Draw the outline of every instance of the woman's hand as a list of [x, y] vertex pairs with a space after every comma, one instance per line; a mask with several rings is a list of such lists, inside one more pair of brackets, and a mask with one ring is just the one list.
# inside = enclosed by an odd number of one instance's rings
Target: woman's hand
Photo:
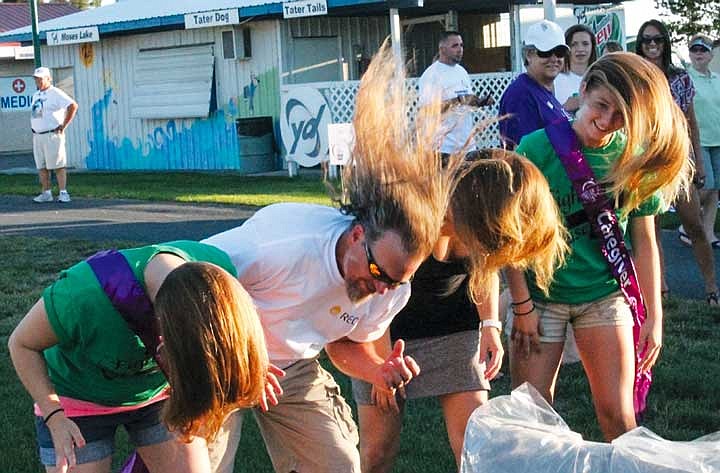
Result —
[[75, 447], [81, 448], [85, 446], [85, 441], [77, 425], [71, 420], [65, 416], [64, 411], [60, 411], [50, 417], [46, 423], [46, 425], [50, 431], [53, 442], [56, 458], [56, 467], [60, 473], [64, 473], [76, 466]]
[[529, 312], [524, 312], [525, 308], [519, 306], [513, 311], [524, 315], [513, 315], [513, 326], [511, 334], [511, 339], [516, 353], [524, 355], [527, 359], [530, 355], [531, 351], [538, 353], [540, 350], [540, 338], [541, 331], [539, 321], [539, 316], [534, 304], [530, 299], [530, 304]]
[[489, 326], [481, 329], [481, 333], [479, 351], [479, 359], [480, 363], [486, 362], [486, 369], [484, 375], [486, 379], [491, 380], [495, 378], [500, 370], [504, 353], [500, 337], [500, 332], [497, 328]]
[[569, 97], [563, 105], [563, 108], [568, 112], [574, 113], [575, 112], [580, 108], [580, 98], [578, 95], [574, 95], [570, 97]]
[[643, 354], [638, 367], [638, 372], [644, 372], [649, 371], [656, 363], [661, 351], [662, 343], [662, 323], [656, 323], [655, 318], [648, 317], [642, 326], [640, 330], [638, 342], [638, 351]]
[[371, 397], [375, 405], [381, 412], [398, 414], [400, 411], [400, 405], [398, 402], [398, 396], [404, 400], [406, 396], [404, 386], [397, 389], [386, 390], [378, 388], [374, 385], [372, 385], [371, 393]]

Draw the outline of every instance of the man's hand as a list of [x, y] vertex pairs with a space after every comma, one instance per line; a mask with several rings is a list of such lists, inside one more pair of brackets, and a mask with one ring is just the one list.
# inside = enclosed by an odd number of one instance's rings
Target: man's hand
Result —
[[259, 401], [261, 409], [264, 412], [269, 411], [270, 405], [275, 406], [278, 404], [278, 397], [282, 395], [283, 391], [278, 378], [285, 376], [285, 372], [279, 368], [272, 364], [269, 364], [265, 388]]
[[494, 104], [494, 100], [490, 94], [488, 94], [482, 97], [479, 97], [473, 94], [466, 95], [462, 95], [457, 97], [457, 103], [460, 105], [465, 105], [473, 107], [481, 107], [490, 106]]
[[412, 357], [403, 355], [405, 346], [403, 339], [400, 339], [395, 342], [392, 352], [380, 367], [376, 376], [376, 380], [373, 384], [379, 388], [394, 393], [396, 389], [401, 388], [413, 378], [420, 373], [420, 369], [417, 363]]

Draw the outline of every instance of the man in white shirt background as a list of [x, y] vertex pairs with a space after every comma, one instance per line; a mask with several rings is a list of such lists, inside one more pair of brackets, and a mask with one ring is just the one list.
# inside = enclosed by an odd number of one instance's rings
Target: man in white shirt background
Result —
[[[492, 98], [488, 95], [481, 99], [473, 93], [469, 76], [465, 69], [460, 63], [463, 57], [464, 47], [461, 35], [456, 31], [446, 31], [441, 34], [439, 44], [438, 59], [425, 70], [418, 82], [420, 107], [429, 104], [439, 96], [443, 109], [447, 111], [444, 121], [444, 131], [445, 135], [440, 148], [441, 153], [448, 155], [461, 149], [472, 132], [473, 126], [473, 120], [471, 107], [478, 107], [492, 105]], [[466, 151], [472, 151], [477, 148], [472, 144]]]
[[71, 201], [67, 188], [65, 137], [64, 131], [77, 114], [78, 104], [62, 90], [52, 85], [52, 76], [50, 70], [46, 67], [38, 67], [33, 74], [38, 91], [33, 94], [31, 104], [31, 127], [33, 135], [33, 153], [42, 188], [42, 192], [32, 200], [38, 203], [53, 202], [50, 177], [50, 172], [55, 171], [59, 189], [58, 202], [66, 203]]

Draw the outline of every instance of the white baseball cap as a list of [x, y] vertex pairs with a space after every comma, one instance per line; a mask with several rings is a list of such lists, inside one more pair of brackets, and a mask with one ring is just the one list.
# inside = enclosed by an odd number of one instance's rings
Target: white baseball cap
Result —
[[36, 77], [41, 78], [45, 77], [52, 78], [52, 76], [49, 68], [45, 67], [39, 67], [34, 70], [33, 76]]
[[526, 46], [531, 46], [542, 52], [547, 52], [552, 50], [559, 46], [569, 49], [565, 43], [564, 33], [560, 26], [553, 22], [548, 20], [543, 20], [530, 26], [527, 30], [523, 43]]

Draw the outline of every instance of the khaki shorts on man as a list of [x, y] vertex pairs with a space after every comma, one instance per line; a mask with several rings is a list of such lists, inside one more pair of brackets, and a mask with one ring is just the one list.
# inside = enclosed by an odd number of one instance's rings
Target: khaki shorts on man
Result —
[[65, 168], [67, 163], [65, 145], [65, 133], [50, 132], [41, 134], [33, 134], [33, 147], [35, 163], [37, 169], [45, 169], [52, 170]]
[[[352, 416], [351, 408], [340, 394], [340, 389], [331, 375], [314, 358], [299, 361], [284, 369], [286, 374], [280, 381], [284, 392], [277, 406], [271, 406], [268, 412], [262, 412], [258, 409], [252, 410], [274, 467], [275, 472], [360, 473], [360, 461], [358, 449], [359, 437], [357, 428]], [[211, 465], [213, 473], [232, 473], [237, 449], [240, 440], [242, 417], [247, 410], [241, 410], [231, 415], [226, 421], [214, 442], [209, 444]], [[329, 457], [327, 452], [334, 452]]]

